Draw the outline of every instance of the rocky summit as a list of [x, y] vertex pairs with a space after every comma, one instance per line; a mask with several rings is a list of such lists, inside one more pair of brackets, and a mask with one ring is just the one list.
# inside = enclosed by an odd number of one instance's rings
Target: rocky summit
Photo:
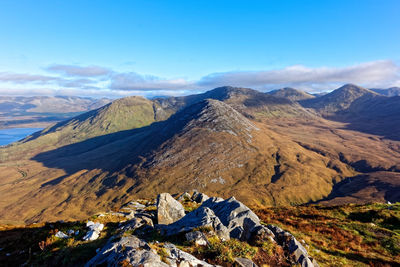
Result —
[[[304, 245], [300, 242], [289, 232], [282, 229], [278, 226], [264, 222], [248, 207], [233, 197], [226, 199], [215, 197], [209, 198], [204, 194], [195, 191], [191, 194], [185, 193], [175, 198], [168, 193], [159, 194], [155, 200], [139, 200], [129, 202], [118, 211], [102, 213], [92, 218], [80, 229], [69, 222], [56, 222], [57, 227], [71, 229], [65, 230], [55, 229], [55, 224], [51, 224], [53, 235], [44, 241], [36, 240], [41, 250], [40, 256], [36, 252], [25, 264], [39, 264], [50, 265], [60, 260], [59, 256], [54, 257], [55, 251], [53, 246], [58, 246], [69, 259], [73, 261], [79, 259], [75, 264], [87, 266], [143, 266], [147, 267], [168, 266], [192, 267], [209, 266], [261, 266], [266, 264], [274, 266], [281, 265], [286, 266], [298, 264], [302, 266], [319, 266], [317, 262], [308, 252]], [[86, 246], [90, 247], [96, 252], [79, 255], [79, 250]], [[75, 248], [69, 251], [64, 249], [73, 244]], [[200, 195], [206, 200], [201, 204], [198, 200]], [[42, 257], [45, 253], [49, 256]], [[82, 262], [86, 258], [86, 263]]]

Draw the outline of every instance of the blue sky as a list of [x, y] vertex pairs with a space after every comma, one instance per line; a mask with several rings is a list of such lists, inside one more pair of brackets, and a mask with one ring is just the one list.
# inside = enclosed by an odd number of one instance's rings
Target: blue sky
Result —
[[58, 94], [104, 96], [143, 95], [157, 95], [162, 94], [177, 95], [206, 90], [221, 85], [245, 86], [263, 90], [292, 86], [309, 91], [331, 90], [340, 84], [351, 82], [370, 87], [400, 86], [400, 1], [395, 0], [297, 1], [200, 1], [132, 1], [54, 1], [32, 1], [2, 0], [0, 6], [0, 94]]

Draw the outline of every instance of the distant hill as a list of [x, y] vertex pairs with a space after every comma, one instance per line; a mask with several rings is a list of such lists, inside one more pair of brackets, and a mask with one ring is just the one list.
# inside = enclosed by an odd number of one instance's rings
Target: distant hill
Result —
[[287, 87], [285, 88], [284, 88], [267, 92], [267, 94], [288, 99], [293, 101], [297, 101], [306, 99], [310, 99], [315, 98], [315, 96], [303, 91], [292, 88]]
[[33, 125], [40, 126], [46, 126], [52, 123], [63, 120], [67, 118], [72, 117], [84, 112], [98, 108], [111, 102], [111, 100], [106, 98], [98, 99], [84, 97], [64, 96], [56, 96], [52, 97], [44, 96], [38, 96], [26, 97], [20, 96], [16, 97], [0, 96], [0, 127], [21, 127]]
[[300, 104], [304, 107], [313, 109], [324, 117], [329, 119], [349, 123], [347, 127], [355, 130], [379, 135], [396, 140], [400, 140], [400, 96], [387, 97], [370, 90], [351, 84], [347, 84], [335, 90], [328, 94], [312, 99], [300, 101]]
[[316, 98], [303, 100], [301, 104], [305, 107], [314, 109], [324, 116], [328, 116], [340, 111], [346, 110], [355, 100], [362, 101], [375, 97], [379, 96], [379, 94], [365, 88], [351, 84], [347, 84], [325, 95]]
[[392, 88], [382, 89], [370, 89], [370, 90], [385, 96], [391, 97], [396, 96], [400, 96], [400, 87], [390, 87]]

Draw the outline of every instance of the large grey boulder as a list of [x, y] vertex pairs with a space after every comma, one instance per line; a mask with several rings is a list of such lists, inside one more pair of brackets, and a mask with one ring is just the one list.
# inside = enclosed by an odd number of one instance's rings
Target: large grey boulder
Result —
[[177, 266], [178, 262], [179, 263], [179, 267], [187, 266], [194, 267], [212, 267], [216, 265], [212, 265], [206, 262], [198, 259], [192, 255], [183, 251], [179, 249], [174, 245], [170, 243], [163, 245], [167, 252], [168, 256], [167, 260], [170, 262], [170, 266]]
[[155, 253], [153, 252], [149, 246], [145, 241], [141, 240], [135, 236], [130, 236], [126, 237], [122, 237], [120, 241], [114, 242], [110, 242], [103, 247], [96, 256], [86, 263], [86, 267], [102, 265], [100, 266], [121, 266], [121, 262], [128, 264], [135, 267], [165, 267], [170, 266], [165, 263], [161, 261], [160, 257]]
[[206, 207], [199, 207], [199, 208], [189, 213], [184, 217], [174, 223], [173, 223], [162, 228], [163, 233], [168, 236], [175, 235], [179, 233], [192, 231], [195, 228], [204, 227], [208, 227], [214, 230], [215, 233], [223, 240], [229, 240], [229, 233], [227, 229], [221, 222], [211, 209]]
[[249, 208], [233, 197], [225, 200], [218, 198], [210, 198], [203, 203], [200, 207], [207, 207], [211, 209], [214, 213], [227, 228], [231, 236], [229, 237], [239, 239], [244, 241], [248, 241], [254, 228], [260, 225], [260, 220], [256, 214], [249, 209]]
[[180, 219], [185, 216], [185, 212], [184, 208], [181, 203], [174, 199], [170, 194], [166, 193], [163, 193], [158, 195], [157, 200], [157, 216], [158, 224], [170, 224]]

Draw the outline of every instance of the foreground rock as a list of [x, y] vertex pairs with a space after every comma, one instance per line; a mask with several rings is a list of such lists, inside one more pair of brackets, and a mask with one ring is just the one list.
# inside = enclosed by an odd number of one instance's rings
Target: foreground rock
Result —
[[220, 198], [211, 198], [204, 202], [201, 207], [207, 207], [211, 209], [220, 220], [227, 228], [229, 232], [231, 238], [235, 238], [237, 239], [246, 241], [250, 239], [252, 231], [256, 227], [261, 225], [260, 220], [257, 215], [253, 212], [246, 206], [239, 201], [232, 197], [230, 199], [224, 200]]
[[88, 221], [86, 225], [89, 229], [89, 230], [85, 236], [83, 238], [84, 241], [92, 241], [98, 239], [100, 235], [100, 233], [103, 229], [104, 228], [104, 224], [99, 223], [95, 223], [91, 221]]
[[287, 232], [276, 226], [272, 225], [268, 225], [268, 228], [273, 232], [276, 237], [275, 239], [285, 250], [289, 252], [289, 255], [293, 258], [294, 262], [302, 266], [309, 267], [319, 267], [318, 263], [313, 258], [309, 256], [307, 251], [295, 237], [291, 233]]
[[170, 236], [185, 232], [189, 232], [196, 228], [204, 227], [212, 229], [222, 240], [229, 240], [230, 236], [227, 228], [223, 225], [218, 217], [214, 213], [210, 208], [204, 207], [202, 206], [197, 209], [189, 213], [178, 221], [165, 227], [161, 228], [163, 233], [168, 236]]
[[[190, 254], [179, 249], [174, 244], [167, 242], [181, 238], [186, 239], [191, 247], [188, 251], [200, 251], [198, 246], [205, 246], [205, 251], [215, 244], [215, 237], [218, 236], [217, 242], [227, 241], [231, 238], [235, 238], [254, 246], [261, 247], [267, 242], [272, 242], [282, 247], [285, 252], [287, 262], [294, 265], [298, 264], [309, 267], [318, 266], [315, 260], [309, 256], [307, 250], [296, 239], [293, 235], [276, 226], [270, 225], [266, 226], [261, 224], [259, 217], [247, 207], [233, 197], [225, 200], [220, 198], [210, 198], [203, 202], [200, 207], [185, 215], [183, 206], [170, 195], [166, 193], [158, 195], [156, 216], [160, 224], [153, 226], [151, 212], [136, 204], [138, 208], [133, 214], [133, 218], [123, 223], [119, 228], [119, 236], [128, 235], [117, 241], [111, 240], [85, 266], [117, 266], [124, 265], [146, 267], [161, 266], [187, 267], [214, 266]], [[242, 256], [236, 255], [234, 266], [251, 267], [257, 266], [253, 261]], [[95, 235], [104, 228], [98, 223], [88, 222], [88, 226]], [[160, 237], [153, 238], [161, 234], [164, 243], [159, 243]], [[192, 201], [200, 200], [195, 197]], [[196, 194], [201, 197], [201, 192]]]
[[155, 253], [145, 241], [141, 240], [135, 236], [129, 236], [127, 237], [122, 237], [120, 241], [110, 243], [103, 247], [100, 252], [85, 265], [87, 267], [100, 265], [105, 266], [115, 266], [127, 265], [137, 267], [168, 267], [169, 265], [161, 261], [160, 257]]
[[213, 265], [209, 264], [206, 262], [198, 259], [192, 255], [183, 251], [179, 249], [174, 245], [170, 243], [168, 243], [164, 245], [164, 247], [167, 251], [168, 256], [167, 260], [169, 261], [170, 266], [189, 267], [212, 267], [216, 265]]
[[181, 203], [173, 198], [170, 194], [166, 193], [163, 193], [158, 195], [157, 200], [157, 216], [158, 224], [171, 224], [185, 216], [185, 211]]

